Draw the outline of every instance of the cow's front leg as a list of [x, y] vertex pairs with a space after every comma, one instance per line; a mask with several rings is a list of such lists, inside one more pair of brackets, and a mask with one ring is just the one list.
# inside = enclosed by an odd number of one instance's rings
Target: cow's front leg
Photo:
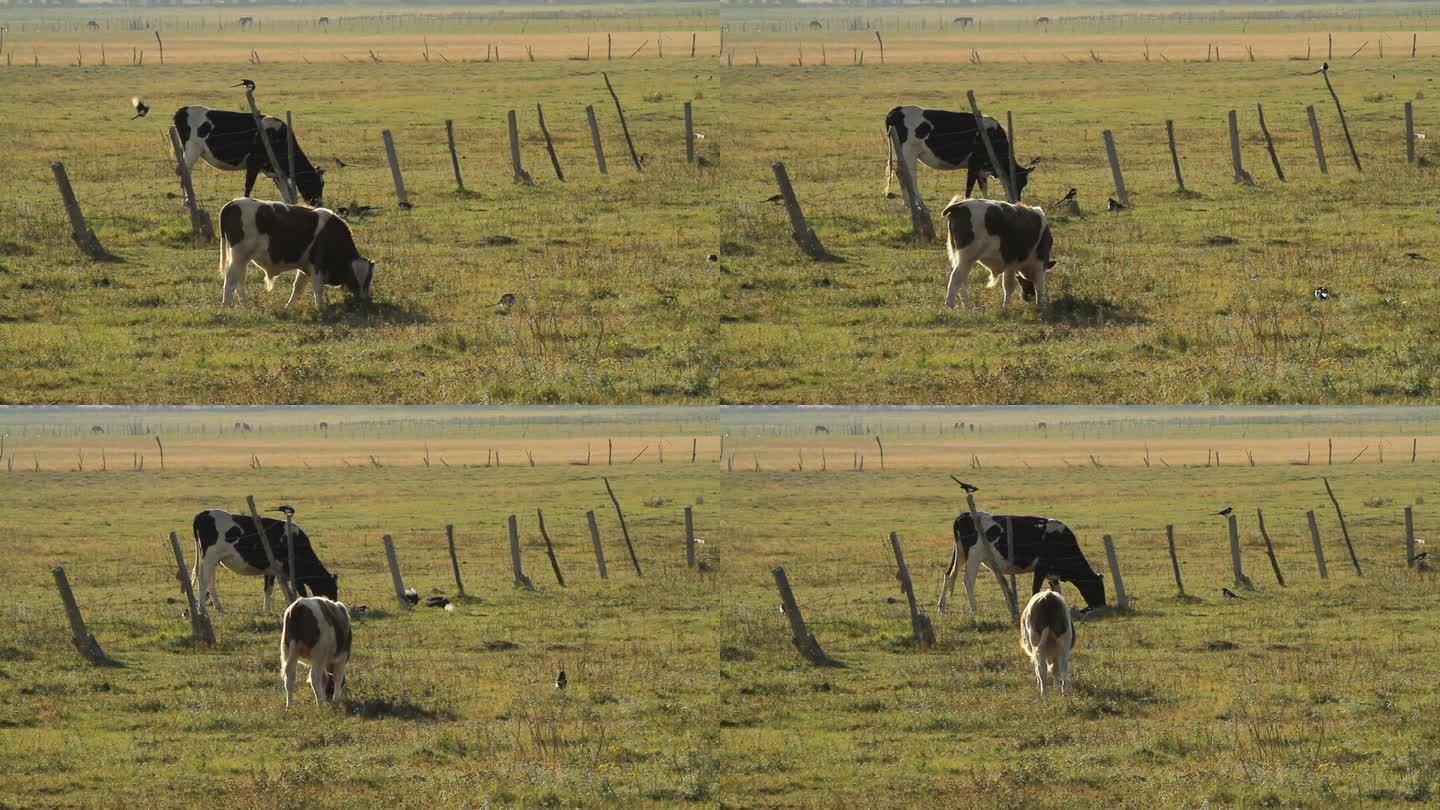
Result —
[[968, 257], [962, 256], [953, 264], [947, 287], [945, 302], [946, 308], [954, 308], [957, 292], [961, 300], [962, 307], [969, 308], [968, 277], [975, 261]]
[[253, 157], [246, 159], [246, 173], [244, 193], [244, 197], [252, 199], [253, 189], [261, 169], [259, 161]]
[[285, 305], [287, 309], [301, 296], [302, 287], [307, 275], [305, 269], [298, 269], [292, 289], [292, 294]]
[[966, 562], [965, 585], [968, 605], [972, 615], [977, 611], [976, 596], [975, 590], [979, 567], [981, 561], [980, 556], [981, 550], [979, 546], [983, 539], [971, 550]]
[[272, 591], [275, 582], [275, 578], [269, 574], [264, 575], [264, 586], [263, 609], [267, 614], [271, 608]]
[[311, 275], [312, 284], [318, 309], [322, 312], [327, 308], [328, 303], [327, 299], [326, 286], [321, 276], [318, 272], [312, 272]]
[[1002, 279], [1003, 299], [1002, 306], [1009, 307], [1015, 291], [1019, 286], [1019, 282], [1016, 271], [1012, 269], [1008, 269], [1002, 272]]

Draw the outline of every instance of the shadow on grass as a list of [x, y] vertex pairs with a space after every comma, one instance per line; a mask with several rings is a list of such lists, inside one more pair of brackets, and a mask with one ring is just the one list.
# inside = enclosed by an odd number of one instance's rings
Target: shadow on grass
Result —
[[1141, 325], [1149, 322], [1137, 313], [1106, 298], [1079, 296], [1068, 292], [1057, 296], [1050, 297], [1042, 308], [1042, 319], [1050, 323], [1063, 323], [1075, 327], [1117, 325], [1126, 326]]
[[347, 714], [368, 719], [392, 719], [426, 721], [455, 719], [453, 713], [445, 710], [431, 709], [406, 699], [396, 699], [380, 696], [360, 699], [347, 698], [344, 703], [344, 709]]

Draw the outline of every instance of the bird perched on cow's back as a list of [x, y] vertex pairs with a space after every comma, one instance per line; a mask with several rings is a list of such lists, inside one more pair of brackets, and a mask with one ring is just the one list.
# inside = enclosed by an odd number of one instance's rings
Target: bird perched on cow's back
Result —
[[266, 511], [273, 512], [283, 513], [287, 518], [293, 518], [296, 511], [290, 504], [281, 504]]
[[145, 117], [148, 113], [150, 109], [148, 105], [143, 102], [139, 97], [132, 97], [131, 102], [132, 106], [135, 111], [135, 115], [129, 120], [134, 120]]

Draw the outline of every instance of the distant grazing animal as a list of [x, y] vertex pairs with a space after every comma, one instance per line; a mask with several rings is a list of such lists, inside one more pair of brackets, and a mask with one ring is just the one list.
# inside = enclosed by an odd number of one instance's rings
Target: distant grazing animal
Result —
[[814, 31], [823, 29], [823, 25], [820, 21], [816, 20], [810, 21], [808, 26], [810, 30]]
[[827, 426], [823, 425], [815, 425], [814, 432], [818, 434], [822, 433], [827, 434], [831, 433]]
[[962, 29], [966, 29], [974, 22], [974, 18], [970, 16], [959, 16], [952, 19], [952, 24], [960, 25]]
[[1046, 299], [1046, 274], [1057, 264], [1051, 257], [1053, 238], [1047, 218], [1040, 208], [979, 199], [964, 199], [956, 196], [942, 213], [947, 225], [946, 246], [952, 268], [944, 304], [952, 308], [958, 291], [963, 307], [969, 307], [968, 276], [975, 262], [981, 263], [990, 273], [989, 287], [1003, 279], [1003, 303], [1008, 306], [1017, 286], [1023, 286], [1022, 298], [1042, 305]]
[[1051, 23], [1051, 19], [1047, 16], [1038, 16], [1035, 22], [1035, 25], [1039, 26], [1043, 25], [1047, 26]]
[[1070, 657], [1076, 638], [1075, 628], [1068, 604], [1058, 591], [1048, 590], [1033, 595], [1024, 609], [1021, 618], [1021, 647], [1030, 658], [1034, 666], [1042, 697], [1048, 695], [1049, 687], [1047, 675], [1051, 675], [1062, 693], [1066, 691], [1068, 684]]
[[[891, 180], [895, 175], [895, 160], [901, 160], [910, 176], [914, 179], [917, 160], [936, 170], [967, 169], [965, 196], [969, 197], [978, 183], [983, 195], [987, 193], [986, 176], [1000, 177], [991, 163], [972, 113], [925, 109], [917, 106], [907, 105], [893, 108], [886, 117], [887, 166], [885, 192], [889, 197]], [[995, 118], [984, 116], [986, 132], [1003, 172], [1014, 172], [1017, 198], [1023, 192], [1030, 174], [1041, 159], [1035, 158], [1026, 166], [1020, 166], [1014, 159], [1005, 130]], [[888, 134], [892, 128], [899, 134], [900, 154], [896, 156]]]
[[[274, 579], [268, 572], [268, 562], [251, 516], [234, 514], [218, 509], [199, 511], [192, 520], [197, 551], [192, 575], [197, 603], [203, 606], [208, 594], [217, 610], [224, 610], [214, 584], [217, 566], [245, 576], [264, 576], [264, 609], [269, 610]], [[292, 524], [298, 592], [303, 596], [309, 593], [333, 599], [338, 598], [338, 576], [329, 572], [317, 557], [306, 533], [297, 525]], [[271, 551], [282, 571], [288, 571], [288, 551], [285, 539], [285, 521], [261, 517]]]
[[243, 16], [238, 19], [238, 22], [242, 29], [247, 27], [254, 22], [254, 18], [250, 16]]
[[[221, 171], [246, 171], [244, 197], [252, 196], [256, 179], [262, 173], [279, 183], [279, 175], [272, 166], [253, 116], [247, 112], [217, 111], [196, 104], [178, 109], [172, 121], [180, 135], [185, 163], [192, 169], [200, 159]], [[294, 179], [300, 198], [317, 207], [323, 204], [324, 170], [316, 168], [310, 161], [297, 141], [294, 147]], [[288, 175], [290, 129], [282, 120], [265, 115], [262, 125], [272, 149]]]
[[297, 662], [304, 661], [309, 667], [312, 690], [318, 704], [336, 703], [342, 700], [346, 669], [352, 648], [352, 632], [349, 611], [343, 603], [320, 597], [309, 597], [296, 600], [285, 610], [281, 640], [281, 661], [287, 708], [293, 705]]
[[87, 28], [93, 30], [100, 29], [100, 24], [96, 21], [92, 20], [87, 23]]
[[220, 268], [225, 278], [222, 306], [232, 306], [237, 290], [242, 303], [247, 299], [244, 282], [247, 265], [253, 261], [265, 271], [267, 290], [273, 289], [275, 277], [290, 269], [298, 270], [287, 308], [300, 296], [305, 278], [310, 277], [318, 308], [326, 308], [326, 286], [343, 286], [354, 298], [369, 301], [375, 263], [359, 254], [349, 227], [344, 220], [328, 210], [244, 198], [230, 201], [220, 211], [222, 246]]
[[[970, 610], [975, 611], [975, 581], [980, 565], [984, 564], [999, 576], [1033, 572], [1032, 593], [1038, 593], [1047, 577], [1073, 583], [1079, 590], [1089, 609], [1106, 605], [1103, 578], [1090, 567], [1073, 532], [1061, 522], [1043, 517], [994, 515], [982, 511], [961, 513], [953, 523], [955, 545], [951, 562], [942, 586], [942, 601], [953, 589], [954, 580], [961, 567], [965, 569], [965, 587]], [[1007, 516], [1015, 534], [1013, 571], [1009, 563], [1010, 549], [1005, 529]], [[978, 517], [983, 537], [977, 538], [975, 521]]]
[[322, 16], [317, 19], [317, 24], [322, 25], [328, 25], [330, 22], [330, 18], [327, 16]]
[[103, 434], [105, 431], [103, 427], [99, 425], [94, 425], [91, 429], [92, 434]]

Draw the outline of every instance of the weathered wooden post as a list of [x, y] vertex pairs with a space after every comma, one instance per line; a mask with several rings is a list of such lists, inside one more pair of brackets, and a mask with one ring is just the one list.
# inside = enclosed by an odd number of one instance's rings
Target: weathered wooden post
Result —
[[534, 586], [530, 579], [523, 574], [521, 563], [520, 548], [516, 516], [512, 513], [508, 518], [507, 522], [510, 552], [514, 577], [514, 586], [533, 590]]
[[[1001, 166], [987, 130], [983, 123], [984, 119], [977, 102], [973, 90], [967, 90], [967, 98], [981, 139], [991, 166], [995, 169], [1005, 191], [1007, 200], [1012, 203], [1018, 202], [1018, 197], [1015, 193], [1013, 185], [1009, 181], [1009, 175]], [[900, 154], [897, 150], [897, 162]], [[1010, 160], [1015, 160], [1012, 153]]]
[[1349, 536], [1343, 513], [1330, 485], [1327, 478], [1321, 477], [1324, 485], [1337, 513], [1343, 536], [1350, 558], [1358, 576], [1364, 576]]
[[466, 595], [464, 588], [457, 556], [454, 535], [454, 529], [453, 525], [447, 524], [445, 528], [449, 554], [457, 590], [458, 596], [462, 598]]
[[[268, 535], [265, 531], [263, 521], [255, 504], [253, 495], [247, 495], [246, 500], [249, 511], [255, 526], [257, 535], [268, 564], [268, 569], [280, 586], [287, 606], [295, 600], [296, 596], [288, 578], [282, 570], [274, 555]], [[265, 609], [269, 609], [269, 593], [265, 597]]]
[[602, 580], [608, 578], [603, 548], [594, 512], [588, 510], [586, 515], [599, 575]]
[[608, 73], [602, 73], [603, 79], [615, 105], [624, 136], [636, 171], [643, 171], [642, 163], [631, 138], [621, 104], [608, 78]]
[[297, 202], [292, 187], [279, 161], [272, 140], [264, 128], [262, 117], [255, 102], [252, 89], [247, 89], [245, 95], [257, 132], [265, 133], [260, 139], [270, 164], [273, 168], [284, 202], [293, 205]]
[[565, 587], [565, 582], [550, 539], [546, 530], [543, 517], [543, 511], [537, 508], [537, 516], [539, 529], [546, 548], [546, 553], [549, 560], [558, 583], [561, 587]]
[[880, 468], [882, 472], [885, 470], [884, 448], [880, 437], [878, 434], [874, 437], [879, 449], [880, 459]]
[[902, 157], [901, 144], [896, 128], [891, 127], [888, 131], [890, 146], [895, 156], [894, 162], [896, 175], [898, 179], [904, 199], [910, 214], [914, 235], [919, 242], [926, 243], [934, 241], [936, 236], [931, 215], [920, 194], [914, 178]]
[[52, 171], [57, 182], [72, 230], [72, 238], [82, 251], [93, 258], [100, 259], [107, 258], [108, 254], [86, 223], [67, 176], [63, 163], [55, 160], [51, 165]]
[[1273, 549], [1273, 545], [1266, 530], [1263, 518], [1263, 510], [1257, 508], [1257, 518], [1259, 530], [1266, 546], [1266, 552], [1279, 585], [1285, 587], [1285, 582], [1280, 567]]
[[188, 571], [186, 567], [181, 547], [176, 533], [172, 531], [169, 535], [169, 540], [177, 565], [176, 577], [187, 600], [188, 615], [191, 623], [193, 640], [198, 643], [214, 644], [215, 640], [213, 629], [207, 612], [197, 603]]
[[[1005, 598], [1012, 617], [1012, 623], [1018, 623], [1020, 615], [1017, 596], [1009, 587], [1004, 577], [999, 571], [992, 568], [992, 572], [995, 576]], [[986, 536], [981, 525], [973, 494], [967, 493], [966, 497], [968, 511], [971, 516], [977, 539]], [[978, 577], [979, 555], [971, 554], [967, 559], [967, 566], [966, 579], [967, 583], [974, 583]]]
[[1318, 570], [1321, 579], [1328, 579], [1328, 574], [1322, 545], [1314, 512], [1313, 510], [1306, 513], [1315, 556], [1316, 558]]
[[1407, 163], [1413, 165], [1416, 161], [1415, 147], [1416, 139], [1413, 114], [1413, 101], [1406, 101], [1404, 107], [1405, 137]]
[[795, 599], [783, 567], [775, 567], [772, 571], [782, 603], [782, 609], [790, 623], [792, 631], [792, 642], [803, 657], [812, 663], [818, 665], [828, 663], [829, 659], [820, 647], [817, 641], [807, 628]]
[[607, 174], [605, 160], [597, 121], [594, 110], [593, 105], [587, 105], [586, 112], [591, 135], [599, 171], [602, 176]]
[[285, 538], [287, 553], [287, 568], [291, 594], [287, 606], [299, 598], [298, 583], [295, 561], [295, 545], [293, 541], [293, 516], [288, 510], [285, 514]]
[[1173, 525], [1167, 525], [1166, 530], [1168, 548], [1177, 587], [1180, 597], [1185, 595], [1181, 573], [1175, 546], [1174, 533], [1174, 529]]
[[1253, 583], [1243, 572], [1241, 558], [1241, 550], [1238, 531], [1238, 524], [1236, 516], [1232, 514], [1227, 517], [1231, 558], [1234, 577], [1234, 583], [1236, 587], [1248, 590], [1253, 590]]
[[792, 238], [804, 253], [814, 259], [824, 259], [829, 256], [813, 230], [807, 224], [789, 179], [784, 164], [778, 161], [772, 164], [772, 169], [781, 193], [792, 227]]
[[1359, 157], [1350, 134], [1341, 103], [1328, 77], [1328, 63], [1321, 72], [1327, 88], [1335, 104], [1344, 135], [1353, 161], [1357, 171], [1363, 171]]
[[295, 145], [292, 116], [291, 112], [287, 110], [286, 115], [287, 143], [287, 155], [286, 174], [290, 187], [291, 194], [294, 199], [299, 200], [298, 182], [296, 178], [294, 157]]
[[1415, 563], [1415, 538], [1413, 526], [1413, 506], [1406, 506], [1404, 510], [1405, 552], [1407, 567], [1414, 567]]
[[687, 505], [684, 510], [684, 519], [685, 541], [687, 568], [694, 568], [696, 564], [696, 540], [693, 527], [693, 506]]
[[695, 164], [695, 134], [694, 130], [692, 101], [685, 101], [683, 108], [684, 126], [686, 153], [686, 159], [688, 164]]
[[1266, 141], [1266, 146], [1274, 169], [1279, 180], [1285, 183], [1285, 177], [1276, 153], [1272, 139], [1265, 121], [1262, 104], [1257, 103], [1257, 110], [1259, 126]]
[[889, 539], [897, 566], [896, 578], [900, 581], [902, 591], [906, 597], [910, 614], [913, 638], [921, 646], [927, 647], [935, 643], [935, 635], [931, 621], [919, 607], [915, 594], [909, 571], [904, 559], [902, 548], [896, 532], [890, 531]]
[[462, 175], [457, 152], [453, 129], [453, 120], [447, 119], [445, 125], [448, 145], [454, 174], [458, 190], [464, 193], [465, 189], [463, 183]]
[[1103, 536], [1103, 540], [1112, 577], [1114, 582], [1117, 607], [1121, 610], [1129, 610], [1129, 602], [1124, 587], [1117, 556], [1111, 536], [1107, 534]]
[[1311, 130], [1313, 146], [1316, 153], [1319, 170], [1322, 175], [1327, 175], [1328, 171], [1318, 122], [1315, 111], [1314, 106], [1310, 105], [1306, 109]]
[[409, 204], [393, 140], [391, 131], [387, 129], [382, 131], [382, 136], [387, 155], [393, 182], [399, 203], [401, 208], [408, 208]]
[[1107, 153], [1118, 198], [1120, 203], [1128, 207], [1130, 203], [1115, 145], [1112, 132], [1107, 129], [1102, 133], [1105, 142]]
[[110, 659], [104, 653], [94, 636], [89, 633], [76, 602], [63, 567], [56, 567], [51, 570], [72, 630], [72, 642], [80, 654], [93, 664], [102, 665], [110, 663]]
[[1167, 120], [1166, 125], [1167, 137], [1177, 185], [1180, 191], [1184, 193], [1185, 189], [1177, 148], [1174, 130], [1174, 124], [1173, 120]]
[[531, 177], [522, 167], [521, 162], [517, 120], [515, 110], [510, 110], [507, 115], [509, 142], [513, 174], [513, 182], [520, 184], [531, 184]]
[[1015, 157], [1018, 153], [1017, 148], [1015, 131], [1013, 119], [1013, 111], [1007, 110], [1006, 114], [1007, 118], [1007, 124], [1006, 128], [1008, 132], [1010, 143], [1010, 151], [1011, 157], [1007, 171], [1008, 176], [1011, 189], [1017, 189], [1017, 198], [1019, 188], [1016, 174], [1017, 162]]
[[546, 147], [549, 157], [558, 180], [564, 182], [564, 176], [559, 163], [553, 144], [552, 140], [545, 123], [542, 105], [537, 102], [537, 116], [540, 129], [545, 140]]
[[392, 538], [390, 534], [385, 534], [382, 539], [392, 580], [392, 583], [397, 601], [401, 609], [412, 609], [413, 605], [406, 599], [404, 587]]
[[183, 149], [177, 129], [172, 126], [169, 130], [169, 135], [176, 162], [176, 172], [180, 180], [183, 201], [189, 213], [193, 238], [210, 242], [215, 240], [213, 224], [208, 212], [199, 206], [193, 187], [193, 182], [188, 166], [183, 156]]
[[628, 528], [622, 511], [617, 498], [606, 476], [602, 478], [610, 498], [616, 510], [628, 552], [637, 575], [642, 576], [640, 564], [628, 532]]
[[1232, 162], [1235, 183], [1247, 183], [1249, 176], [1242, 165], [1241, 146], [1238, 129], [1237, 111], [1231, 109], [1228, 114], [1228, 123]]

